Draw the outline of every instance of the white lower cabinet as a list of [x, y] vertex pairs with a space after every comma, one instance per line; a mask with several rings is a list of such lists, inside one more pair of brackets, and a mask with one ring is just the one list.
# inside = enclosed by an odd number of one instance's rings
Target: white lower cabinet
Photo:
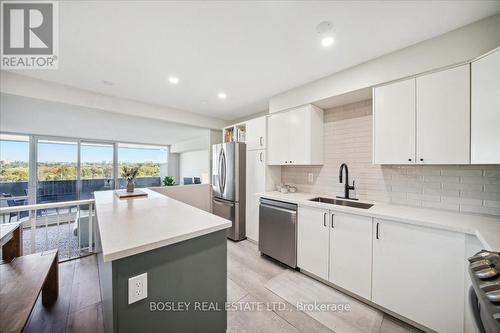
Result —
[[299, 206], [298, 210], [297, 261], [298, 267], [323, 279], [328, 281], [329, 268], [328, 270], [329, 260], [329, 231], [330, 227], [328, 221], [329, 211], [309, 207]]
[[385, 220], [304, 206], [298, 206], [298, 229], [297, 264], [299, 268], [377, 304], [395, 313], [440, 333], [451, 333], [464, 332], [465, 300], [464, 294], [466, 265], [465, 238], [464, 234]]
[[465, 234], [415, 226], [383, 220], [374, 219], [372, 301], [394, 312], [441, 333], [455, 333], [464, 331], [464, 290], [465, 250]]
[[330, 221], [331, 225], [330, 232], [329, 281], [347, 290], [365, 298], [370, 300], [371, 294], [371, 275], [372, 253], [372, 218], [363, 216], [331, 212]]
[[371, 275], [372, 219], [368, 217], [339, 213], [327, 210], [299, 206], [297, 260], [298, 267], [323, 279], [331, 282], [342, 288], [366, 298], [370, 300], [371, 288]]

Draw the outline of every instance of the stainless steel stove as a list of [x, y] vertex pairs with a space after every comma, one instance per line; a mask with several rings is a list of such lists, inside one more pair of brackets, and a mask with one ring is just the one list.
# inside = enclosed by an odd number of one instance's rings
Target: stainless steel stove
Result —
[[483, 250], [469, 258], [469, 273], [472, 281], [472, 285], [469, 291], [469, 295], [475, 321], [480, 333], [500, 333], [500, 253]]

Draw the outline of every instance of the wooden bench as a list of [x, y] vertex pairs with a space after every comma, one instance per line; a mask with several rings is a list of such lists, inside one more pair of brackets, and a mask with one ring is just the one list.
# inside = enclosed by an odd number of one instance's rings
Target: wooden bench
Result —
[[6, 263], [0, 265], [0, 319], [0, 332], [5, 333], [22, 332], [27, 322], [39, 295], [42, 291], [42, 303], [45, 307], [51, 305], [58, 299], [58, 250], [53, 250], [19, 257], [16, 257], [13, 261]]

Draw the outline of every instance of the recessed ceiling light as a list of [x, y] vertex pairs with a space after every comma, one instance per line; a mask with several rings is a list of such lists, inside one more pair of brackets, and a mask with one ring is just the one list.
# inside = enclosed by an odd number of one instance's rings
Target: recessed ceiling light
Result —
[[174, 76], [170, 76], [168, 79], [168, 81], [172, 84], [177, 85], [179, 83], [179, 79], [178, 78]]
[[326, 36], [321, 39], [321, 44], [323, 47], [327, 47], [331, 46], [334, 42], [334, 38], [330, 36]]
[[226, 99], [227, 97], [226, 93], [222, 92], [221, 91], [218, 95], [218, 98], [222, 100]]

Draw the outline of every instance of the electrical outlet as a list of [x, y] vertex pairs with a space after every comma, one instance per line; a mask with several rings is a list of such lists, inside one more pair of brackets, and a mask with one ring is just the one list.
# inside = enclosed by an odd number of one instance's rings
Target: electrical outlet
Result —
[[312, 184], [314, 180], [314, 174], [312, 173], [308, 173], [308, 183]]
[[131, 304], [140, 300], [147, 298], [147, 272], [139, 275], [132, 277], [128, 279], [128, 304]]

